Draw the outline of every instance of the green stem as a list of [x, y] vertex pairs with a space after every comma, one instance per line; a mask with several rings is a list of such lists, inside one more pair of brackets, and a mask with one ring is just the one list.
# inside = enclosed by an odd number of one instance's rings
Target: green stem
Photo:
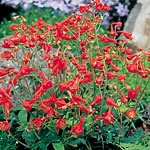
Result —
[[17, 139], [10, 133], [10, 132], [9, 130], [9, 135], [15, 140], [22, 145], [27, 148], [30, 149], [30, 147]]
[[142, 99], [144, 95], [145, 90], [147, 87], [150, 80], [150, 77], [149, 77], [145, 85], [145, 86], [141, 92], [140, 98], [139, 99], [136, 103], [135, 110], [136, 110]]

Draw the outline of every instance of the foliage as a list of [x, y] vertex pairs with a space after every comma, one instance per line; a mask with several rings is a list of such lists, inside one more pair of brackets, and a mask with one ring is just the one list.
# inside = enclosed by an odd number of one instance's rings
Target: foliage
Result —
[[[138, 142], [139, 145], [145, 145], [145, 143], [139, 142], [143, 133], [143, 129], [137, 129], [136, 122], [142, 117], [140, 105], [150, 80], [149, 76], [150, 68], [149, 70], [150, 53], [142, 51], [138, 48], [139, 54], [133, 54], [133, 50], [126, 47], [126, 41], [119, 38], [120, 34], [130, 41], [132, 34], [118, 29], [122, 27], [122, 22], [113, 22], [108, 36], [101, 29], [102, 20], [104, 16], [102, 12], [110, 10], [107, 4], [103, 4], [98, 0], [93, 0], [93, 4], [88, 4], [79, 8], [80, 12], [88, 15], [77, 14], [73, 14], [61, 21], [53, 24], [44, 21], [40, 18], [31, 25], [25, 23], [26, 19], [23, 17], [16, 17], [20, 20], [20, 24], [11, 24], [10, 29], [15, 33], [8, 38], [4, 40], [2, 46], [5, 50], [0, 54], [0, 58], [6, 61], [11, 61], [13, 65], [0, 69], [0, 77], [1, 83], [8, 81], [7, 87], [0, 87], [0, 103], [1, 107], [0, 134], [2, 135], [1, 144], [4, 149], [3, 141], [11, 141], [12, 148], [21, 149], [22, 147], [34, 150], [41, 149], [43, 150], [50, 149], [60, 150], [67, 149], [93, 149], [119, 149], [126, 146], [122, 143], [133, 143]], [[12, 101], [23, 100], [22, 104], [14, 106]], [[25, 95], [20, 96], [21, 89]], [[142, 87], [141, 81], [145, 82]], [[6, 148], [10, 148], [9, 143]], [[136, 78], [136, 82], [132, 81]]]

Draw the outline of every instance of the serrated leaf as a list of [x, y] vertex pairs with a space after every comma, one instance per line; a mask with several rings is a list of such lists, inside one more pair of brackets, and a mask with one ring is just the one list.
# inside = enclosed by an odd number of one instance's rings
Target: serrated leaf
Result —
[[61, 143], [52, 143], [54, 149], [57, 150], [65, 150], [64, 147], [65, 146]]
[[22, 109], [19, 113], [18, 116], [19, 120], [22, 125], [26, 125], [27, 123], [27, 110], [26, 109]]

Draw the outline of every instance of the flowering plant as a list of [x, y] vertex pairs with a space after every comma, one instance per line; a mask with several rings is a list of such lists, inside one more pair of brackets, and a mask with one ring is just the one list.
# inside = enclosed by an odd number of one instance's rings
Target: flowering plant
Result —
[[[146, 52], [141, 52], [137, 54], [133, 54], [132, 50], [125, 46], [126, 41], [118, 38], [119, 35], [123, 35], [128, 40], [132, 39], [132, 34], [118, 29], [122, 26], [122, 22], [115, 22], [111, 24], [111, 29], [108, 35], [102, 35], [100, 29], [103, 18], [102, 12], [110, 9], [106, 3], [102, 4], [99, 0], [93, 0], [93, 3], [80, 6], [79, 10], [81, 14], [73, 14], [61, 22], [57, 22], [53, 25], [45, 23], [42, 19], [38, 19], [33, 25], [28, 25], [23, 22], [23, 17], [21, 24], [11, 24], [10, 29], [14, 31], [14, 34], [4, 41], [2, 46], [5, 50], [0, 56], [1, 59], [12, 62], [12, 65], [5, 68], [0, 69], [0, 83], [8, 82], [7, 87], [0, 87], [0, 104], [4, 115], [0, 115], [0, 127], [1, 133], [9, 142], [10, 138], [18, 149], [22, 145], [27, 148], [34, 149], [50, 149], [52, 145], [54, 149], [61, 149], [80, 146], [87, 149], [91, 149], [98, 146], [104, 149], [107, 143], [117, 144], [125, 139], [125, 137], [132, 136], [132, 141], [138, 139], [136, 132], [130, 132], [133, 127], [139, 111], [139, 105], [145, 92], [145, 90], [149, 82], [149, 74], [150, 70], [146, 62], [150, 62], [150, 53]], [[130, 85], [132, 78], [137, 78], [137, 86]], [[141, 88], [140, 83], [143, 79], [147, 80], [145, 86]], [[15, 101], [22, 101], [21, 105], [15, 105]], [[97, 142], [102, 144], [96, 145]], [[89, 15], [84, 15], [86, 13]]]
[[[55, 10], [59, 10], [62, 12], [63, 12], [67, 13], [76, 11], [79, 6], [85, 4], [89, 2], [92, 2], [92, 0], [39, 0], [27, 0], [29, 1], [23, 0], [11, 0], [13, 1], [7, 0], [2, 0], [1, 2], [2, 4], [6, 4], [11, 6], [15, 8], [19, 6], [25, 10], [28, 9], [34, 5], [40, 8], [44, 8], [46, 7], [50, 8], [50, 7], [54, 9]], [[136, 3], [136, 0], [102, 0], [103, 5], [105, 3], [109, 4], [110, 10], [109, 12], [105, 12], [105, 17], [103, 21], [103, 24], [108, 25], [110, 25], [111, 22], [118, 21], [126, 21], [128, 15], [133, 7]]]

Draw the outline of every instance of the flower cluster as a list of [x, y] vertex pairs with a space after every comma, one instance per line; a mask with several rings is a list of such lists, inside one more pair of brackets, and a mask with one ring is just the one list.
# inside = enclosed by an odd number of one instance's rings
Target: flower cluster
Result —
[[[105, 3], [101, 3], [100, 0], [92, 0], [93, 3], [84, 5], [79, 8], [80, 13], [87, 13], [87, 16], [80, 14], [73, 14], [61, 22], [57, 22], [53, 25], [45, 23], [40, 17], [33, 25], [27, 25], [22, 22], [19, 24], [13, 24], [9, 27], [14, 31], [13, 35], [3, 41], [2, 47], [6, 49], [3, 53], [0, 54], [0, 58], [4, 60], [11, 61], [15, 65], [0, 69], [0, 79], [2, 83], [7, 79], [9, 84], [7, 88], [0, 88], [0, 103], [5, 113], [5, 119], [8, 121], [0, 121], [0, 130], [10, 130], [9, 119], [10, 113], [13, 106], [12, 101], [17, 93], [17, 89], [20, 87], [26, 89], [27, 94], [22, 105], [23, 109], [28, 111], [31, 115], [35, 110], [39, 113], [34, 113], [30, 119], [27, 125], [28, 130], [39, 130], [46, 124], [55, 122], [55, 128], [57, 132], [67, 129], [74, 135], [81, 135], [84, 131], [84, 126], [87, 121], [87, 116], [92, 116], [92, 121], [90, 125], [93, 129], [96, 123], [101, 121], [103, 125], [115, 124], [116, 120], [123, 120], [123, 118], [134, 119], [136, 116], [137, 107], [141, 100], [150, 78], [149, 77], [150, 69], [144, 63], [145, 60], [150, 61], [150, 54], [149, 52], [134, 54], [132, 50], [125, 46], [126, 40], [117, 39], [118, 35], [121, 35], [130, 40], [133, 34], [119, 30], [122, 26], [122, 22], [112, 22], [109, 35], [103, 35], [99, 30], [99, 25], [101, 24], [103, 16], [102, 16], [101, 12], [110, 10], [109, 6]], [[137, 82], [136, 88], [130, 84], [129, 75], [136, 76], [142, 80], [145, 79], [149, 79], [145, 87], [141, 87]], [[126, 109], [124, 111], [120, 110], [123, 105]], [[95, 11], [100, 14], [95, 16]], [[134, 102], [135, 105], [129, 105]], [[29, 85], [28, 81], [32, 81]], [[116, 118], [120, 116], [121, 119]], [[71, 124], [69, 123], [71, 117]]]

